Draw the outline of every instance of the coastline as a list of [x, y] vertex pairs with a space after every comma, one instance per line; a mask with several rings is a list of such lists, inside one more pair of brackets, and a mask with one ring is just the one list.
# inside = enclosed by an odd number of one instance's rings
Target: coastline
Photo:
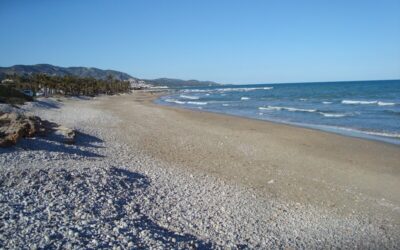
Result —
[[[260, 153], [260, 148], [266, 147], [272, 157], [264, 157], [260, 159], [251, 159], [242, 162], [240, 158], [231, 159], [236, 163], [236, 169], [240, 168], [238, 161], [253, 168], [259, 161], [273, 177], [279, 178], [279, 168], [283, 165], [290, 166], [292, 171], [296, 171], [295, 183], [299, 184], [298, 175], [304, 175], [308, 170], [312, 173], [319, 172], [317, 176], [305, 178], [314, 183], [297, 193], [294, 189], [292, 194], [287, 195], [288, 190], [298, 188], [288, 180], [284, 181], [285, 190], [281, 189], [276, 190], [269, 185], [266, 179], [262, 179], [267, 175], [262, 171], [258, 171], [262, 177], [255, 173], [251, 180], [241, 180], [245, 171], [238, 171], [237, 175], [218, 169], [219, 165], [207, 167], [206, 171], [226, 179], [232, 179], [264, 193], [273, 194], [282, 198], [282, 194], [287, 199], [298, 202], [310, 202], [314, 205], [321, 205], [325, 208], [336, 209], [340, 213], [351, 213], [354, 208], [366, 212], [370, 206], [370, 202], [377, 203], [384, 203], [391, 208], [388, 212], [393, 214], [396, 219], [396, 223], [400, 223], [400, 195], [397, 191], [400, 187], [399, 176], [400, 146], [385, 142], [356, 137], [348, 136], [322, 130], [271, 121], [260, 120], [237, 116], [162, 105], [154, 103], [155, 97], [151, 96], [144, 104], [156, 108], [171, 111], [184, 119], [190, 119], [195, 123], [199, 123], [209, 130], [224, 127], [245, 133], [249, 132], [257, 135], [247, 141], [249, 147], [255, 152]], [[353, 199], [357, 191], [341, 188], [335, 190], [326, 190], [324, 194], [320, 196], [321, 189], [311, 190], [326, 181], [315, 178], [327, 177], [331, 174], [334, 179], [333, 183], [344, 185], [358, 185], [357, 190], [362, 186], [364, 190], [373, 189], [375, 197], [370, 197], [362, 202], [358, 199], [354, 207], [345, 204]], [[388, 179], [372, 180], [370, 176], [351, 176], [352, 172], [347, 170], [355, 166], [361, 171], [370, 171], [374, 174], [381, 175]], [[185, 158], [184, 154], [192, 155], [181, 148], [185, 153], [172, 159], [158, 155], [168, 161], [175, 163], [186, 163], [191, 161], [178, 161], [180, 157]], [[335, 202], [337, 193], [341, 189], [344, 193], [349, 192], [348, 202], [340, 199]], [[232, 147], [233, 142], [222, 133], [221, 143]], [[253, 143], [261, 139], [263, 135], [265, 140], [274, 139], [272, 143]], [[234, 158], [229, 150], [222, 153]], [[208, 150], [218, 149], [221, 147], [216, 146], [208, 148]], [[217, 153], [213, 159], [217, 159], [222, 156]], [[200, 164], [190, 164], [194, 169]], [[274, 184], [277, 180], [270, 176], [269, 181], [274, 180]], [[396, 178], [392, 178], [391, 173], [396, 173]], [[372, 210], [379, 210], [381, 204]], [[389, 205], [392, 199], [395, 204]], [[300, 194], [307, 194], [304, 198]], [[235, 143], [240, 145], [240, 140]], [[377, 193], [375, 188], [380, 188]], [[387, 196], [389, 191], [394, 191]], [[324, 169], [318, 169], [320, 165]], [[198, 163], [203, 161], [197, 159]]]
[[[398, 192], [400, 183], [400, 148], [393, 145], [343, 136], [311, 129], [206, 112], [200, 112], [157, 105], [152, 101], [159, 95], [139, 91], [129, 95], [103, 96], [88, 100], [63, 100], [56, 108], [32, 107], [27, 110], [52, 121], [64, 124], [81, 132], [77, 145], [59, 146], [48, 152], [45, 148], [36, 149], [43, 139], [28, 139], [15, 149], [5, 150], [0, 155], [0, 165], [3, 173], [28, 169], [35, 171], [58, 169], [87, 172], [94, 177], [98, 174], [113, 177], [107, 169], [118, 167], [149, 179], [146, 189], [134, 194], [133, 207], [138, 206], [141, 214], [164, 230], [168, 230], [167, 241], [159, 240], [156, 236], [160, 229], [147, 228], [148, 233], [141, 235], [141, 228], [129, 223], [129, 227], [135, 227], [141, 246], [188, 248], [191, 243], [211, 247], [281, 247], [312, 248], [343, 247], [398, 248], [400, 243], [400, 196]], [[122, 215], [125, 222], [132, 220], [132, 216], [138, 216], [129, 211]], [[112, 194], [117, 201], [124, 190], [117, 194]], [[118, 235], [127, 238], [122, 229]]]
[[[176, 105], [163, 101], [162, 102], [160, 98], [164, 96], [164, 95], [161, 95], [153, 101], [159, 105], [190, 110], [195, 111], [212, 113], [231, 116], [274, 123], [277, 124], [281, 124], [298, 127], [311, 129], [335, 134], [349, 137], [365, 139], [373, 141], [382, 142], [394, 145], [400, 146], [399, 136], [397, 133], [393, 134], [390, 134], [383, 132], [365, 131], [353, 128], [347, 127], [343, 127], [331, 125], [323, 124], [316, 124], [300, 122], [280, 120], [268, 118], [264, 117], [262, 118], [255, 116], [249, 116], [238, 114], [220, 111], [212, 110], [205, 110], [198, 107], [192, 107], [186, 106]], [[170, 96], [170, 93], [165, 95], [166, 96]]]

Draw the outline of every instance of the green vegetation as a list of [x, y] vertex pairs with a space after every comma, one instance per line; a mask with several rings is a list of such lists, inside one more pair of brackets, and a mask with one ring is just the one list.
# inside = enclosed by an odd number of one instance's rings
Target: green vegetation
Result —
[[35, 93], [42, 92], [43, 96], [58, 95], [63, 95], [76, 96], [80, 95], [87, 96], [93, 96], [101, 94], [106, 94], [110, 95], [129, 91], [130, 87], [129, 82], [117, 80], [110, 75], [108, 76], [106, 80], [101, 80], [93, 78], [83, 78], [69, 75], [63, 76], [51, 76], [44, 74], [37, 74], [26, 76], [22, 76], [14, 74], [6, 76], [5, 78], [11, 80], [5, 83], [8, 89], [21, 90], [31, 90]]
[[22, 104], [27, 101], [33, 101], [33, 98], [24, 94], [19, 91], [8, 86], [4, 86], [0, 85], [0, 103], [18, 104]]

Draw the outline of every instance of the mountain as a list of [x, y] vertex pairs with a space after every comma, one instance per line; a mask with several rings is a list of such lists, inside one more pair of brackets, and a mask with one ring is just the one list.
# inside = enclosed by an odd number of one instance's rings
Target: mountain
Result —
[[9, 67], [0, 67], [0, 80], [5, 78], [7, 74], [8, 75], [14, 74], [21, 75], [28, 75], [37, 74], [41, 73], [46, 74], [53, 76], [60, 76], [71, 75], [79, 77], [92, 77], [98, 79], [105, 79], [111, 74], [115, 79], [120, 80], [130, 80], [135, 83], [140, 82], [146, 84], [150, 84], [156, 86], [167, 86], [173, 88], [179, 87], [194, 86], [214, 86], [220, 84], [210, 81], [185, 80], [165, 78], [161, 78], [152, 80], [143, 80], [133, 77], [126, 73], [118, 71], [112, 70], [104, 70], [96, 68], [90, 67], [61, 67], [48, 64], [37, 64], [35, 65], [16, 65]]
[[210, 81], [187, 80], [165, 78], [158, 78], [160, 79], [146, 80], [145, 79], [146, 82], [156, 86], [160, 86], [177, 87], [182, 87], [201, 86], [213, 86], [220, 85], [220, 84]]
[[92, 77], [98, 79], [106, 79], [108, 75], [113, 75], [114, 79], [121, 80], [135, 79], [135, 78], [125, 73], [113, 70], [104, 70], [96, 68], [80, 67], [61, 67], [48, 64], [37, 64], [35, 65], [16, 65], [9, 67], [0, 67], [0, 78], [4, 78], [7, 74], [28, 75], [42, 73], [54, 76], [60, 76], [71, 75], [79, 77]]

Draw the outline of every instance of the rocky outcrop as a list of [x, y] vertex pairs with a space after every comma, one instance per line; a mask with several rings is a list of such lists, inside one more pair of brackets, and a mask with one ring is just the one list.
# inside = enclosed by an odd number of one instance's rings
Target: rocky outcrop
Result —
[[14, 112], [8, 113], [0, 113], [0, 147], [9, 147], [16, 144], [21, 138], [25, 138], [34, 137], [35, 135], [44, 136], [51, 134], [59, 139], [59, 141], [70, 144], [74, 143], [75, 136], [75, 132], [71, 129], [46, 121], [41, 120], [38, 116], [28, 116]]
[[16, 113], [3, 113], [0, 117], [0, 147], [7, 147], [16, 144], [19, 139], [25, 137], [32, 137], [36, 133], [39, 128], [40, 119], [38, 120], [34, 117], [27, 117], [23, 115]]

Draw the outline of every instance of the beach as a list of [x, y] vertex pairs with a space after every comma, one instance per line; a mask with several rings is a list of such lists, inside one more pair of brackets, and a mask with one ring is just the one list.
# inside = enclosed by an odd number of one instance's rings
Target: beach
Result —
[[[102, 246], [174, 248], [347, 248], [382, 248], [397, 249], [400, 245], [400, 146], [348, 137], [320, 131], [263, 121], [157, 105], [153, 101], [161, 94], [137, 91], [132, 94], [81, 99], [75, 98], [36, 104], [27, 105], [23, 110], [79, 131], [76, 145], [66, 145], [40, 138], [26, 139], [12, 149], [2, 149], [0, 156], [2, 192], [0, 209], [7, 224], [2, 230], [0, 242], [4, 247], [20, 247], [29, 240], [38, 247], [81, 246], [98, 247]], [[69, 178], [58, 178], [64, 171], [76, 176], [86, 174], [90, 180], [89, 197], [72, 208], [56, 206], [73, 200], [68, 192], [60, 196], [42, 196], [41, 207], [56, 203], [54, 213], [34, 208], [39, 205], [23, 205], [22, 212], [12, 205], [32, 196], [17, 196], [29, 187], [21, 172], [28, 172], [35, 178], [45, 175], [49, 184], [68, 186]], [[92, 202], [102, 196], [110, 207], [102, 208], [106, 213], [88, 213], [85, 219], [66, 215], [61, 212], [75, 213], [89, 207], [97, 208]], [[24, 213], [24, 207], [38, 212], [30, 223], [36, 227], [18, 230], [28, 222], [23, 217], [10, 215]], [[103, 219], [110, 209], [118, 214], [115, 219]], [[105, 185], [122, 182], [111, 191], [103, 191]], [[124, 200], [124, 206], [111, 209], [119, 200]], [[15, 234], [20, 235], [12, 240], [8, 238]], [[104, 178], [104, 185], [97, 184]]]

